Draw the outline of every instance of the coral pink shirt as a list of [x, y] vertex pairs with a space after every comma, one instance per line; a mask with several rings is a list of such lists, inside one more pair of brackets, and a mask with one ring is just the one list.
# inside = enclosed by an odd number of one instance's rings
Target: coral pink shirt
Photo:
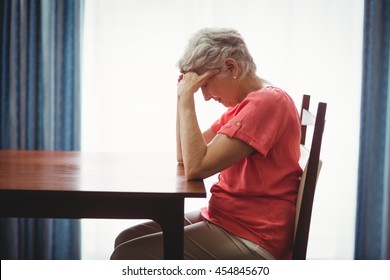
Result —
[[300, 155], [300, 120], [294, 102], [285, 92], [278, 88], [270, 86], [249, 94], [241, 103], [231, 108], [217, 121], [212, 126], [214, 133], [222, 133], [232, 138], [238, 139], [252, 146], [256, 152], [234, 165], [221, 172], [219, 176], [219, 182], [213, 185], [211, 189], [211, 196], [208, 208], [202, 210], [203, 216], [211, 222], [236, 235], [254, 242], [267, 250], [277, 259], [290, 259], [292, 250], [296, 200], [299, 181], [302, 171], [298, 163]]

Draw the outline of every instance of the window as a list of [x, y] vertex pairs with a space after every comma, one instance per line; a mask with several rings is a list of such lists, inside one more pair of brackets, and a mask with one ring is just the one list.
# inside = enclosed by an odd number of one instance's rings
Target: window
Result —
[[[293, 98], [299, 108], [303, 93], [312, 95], [313, 102], [324, 101], [328, 103], [327, 122], [323, 142], [322, 157], [324, 164], [320, 175], [313, 213], [308, 258], [335, 259], [353, 259], [358, 150], [362, 39], [363, 0], [316, 0], [279, 0], [273, 1], [261, 0], [202, 0], [192, 1], [170, 0], [86, 0], [83, 65], [82, 150], [138, 153], [170, 153], [175, 158], [176, 83], [178, 75], [176, 64], [190, 36], [201, 27], [215, 26], [233, 27], [242, 33], [255, 60], [259, 75], [286, 90]], [[87, 220], [83, 222], [83, 259], [109, 259], [116, 233], [133, 223], [131, 221]], [[214, 101], [204, 102], [199, 93], [196, 101], [200, 127], [205, 130], [225, 109]], [[337, 120], [347, 118], [353, 125], [347, 131]], [[336, 143], [334, 135], [344, 135], [345, 145]], [[191, 201], [187, 207], [198, 207], [200, 202]], [[338, 151], [338, 146], [349, 147], [349, 150]]]

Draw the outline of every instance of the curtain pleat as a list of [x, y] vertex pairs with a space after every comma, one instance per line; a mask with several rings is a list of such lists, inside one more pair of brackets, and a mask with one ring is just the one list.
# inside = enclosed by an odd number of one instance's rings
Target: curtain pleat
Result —
[[389, 227], [390, 179], [390, 99], [389, 91], [390, 35], [390, 1], [384, 0], [365, 0], [365, 8], [363, 54], [363, 74], [361, 116], [359, 166], [357, 212], [355, 246], [355, 259], [390, 259], [390, 250], [389, 246], [390, 234]]
[[[0, 149], [79, 150], [80, 144], [80, 71], [81, 29], [83, 0], [1, 0], [0, 5], [0, 121]], [[80, 220], [54, 219], [2, 218], [0, 222], [0, 259], [80, 259]]]

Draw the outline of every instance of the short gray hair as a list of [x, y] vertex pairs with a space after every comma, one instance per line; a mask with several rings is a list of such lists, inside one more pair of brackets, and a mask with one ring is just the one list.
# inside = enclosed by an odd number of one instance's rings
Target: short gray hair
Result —
[[256, 72], [256, 65], [253, 60], [241, 35], [235, 29], [217, 28], [206, 28], [200, 30], [191, 37], [188, 43], [188, 45], [182, 57], [178, 62], [178, 66], [181, 72], [185, 72], [196, 71], [200, 69], [210, 69], [222, 67], [224, 62], [227, 58], [233, 58], [242, 69], [243, 76], [249, 74], [254, 75]]

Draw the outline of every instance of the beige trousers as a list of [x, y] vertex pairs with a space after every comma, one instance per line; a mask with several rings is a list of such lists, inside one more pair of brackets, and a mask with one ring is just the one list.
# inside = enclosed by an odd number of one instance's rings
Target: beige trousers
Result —
[[[250, 241], [241, 238], [226, 231], [222, 228], [207, 221], [201, 216], [200, 211], [195, 211], [185, 215], [184, 240], [184, 259], [196, 259], [200, 260], [221, 259], [273, 259], [273, 256], [265, 249]], [[160, 226], [155, 222], [151, 221], [143, 224], [137, 225], [121, 232], [115, 240], [115, 248], [111, 256], [112, 260], [136, 259], [140, 260], [149, 259], [163, 259], [163, 240]]]

